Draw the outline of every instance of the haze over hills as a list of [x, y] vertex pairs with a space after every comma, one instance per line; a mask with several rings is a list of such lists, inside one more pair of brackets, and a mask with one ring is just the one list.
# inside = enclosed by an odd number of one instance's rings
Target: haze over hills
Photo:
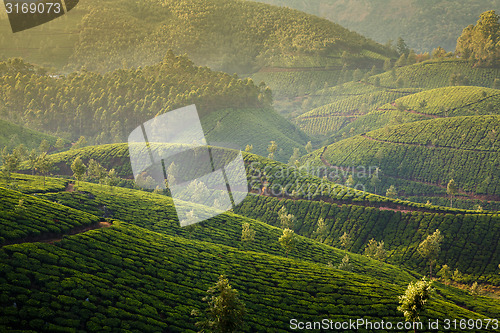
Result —
[[410, 48], [414, 48], [417, 52], [430, 52], [439, 46], [449, 51], [455, 50], [457, 39], [466, 25], [476, 23], [478, 15], [488, 10], [500, 8], [500, 0], [485, 0], [465, 2], [442, 0], [430, 2], [423, 0], [387, 1], [382, 2], [375, 0], [357, 0], [353, 1], [335, 0], [256, 0], [261, 2], [293, 8], [326, 18], [383, 44], [390, 40], [395, 42], [400, 36], [404, 39]]

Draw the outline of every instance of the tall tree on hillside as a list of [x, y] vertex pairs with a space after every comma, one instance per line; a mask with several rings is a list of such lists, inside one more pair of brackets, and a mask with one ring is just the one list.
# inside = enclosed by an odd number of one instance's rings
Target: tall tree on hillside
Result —
[[192, 310], [191, 315], [196, 317], [200, 317], [200, 321], [196, 322], [196, 326], [200, 328], [202, 332], [207, 332], [230, 333], [239, 331], [243, 325], [243, 319], [246, 312], [245, 304], [239, 298], [238, 291], [232, 288], [226, 276], [220, 275], [216, 284], [207, 290], [207, 294], [202, 300], [207, 303], [207, 307], [202, 313], [197, 309]]
[[249, 223], [243, 223], [242, 228], [241, 242], [244, 244], [248, 244], [255, 240], [255, 231], [252, 229], [251, 228]]
[[319, 238], [321, 242], [322, 240], [326, 234], [327, 230], [327, 225], [324, 219], [322, 218], [318, 219], [317, 228], [315, 232]]
[[279, 242], [282, 247], [285, 251], [286, 258], [287, 256], [288, 258], [288, 254], [292, 251], [295, 246], [296, 238], [294, 231], [290, 229], [287, 228], [283, 230], [283, 235], [279, 238]]
[[6, 180], [6, 183], [9, 184], [11, 177], [12, 172], [16, 171], [18, 168], [21, 161], [18, 154], [15, 149], [12, 153], [9, 153], [7, 147], [4, 147], [4, 148], [1, 155], [2, 157], [2, 164], [1, 168], [3, 173]]
[[275, 141], [271, 141], [267, 149], [269, 153], [268, 158], [272, 160], [274, 160], [275, 154], [277, 150], [278, 147]]
[[85, 165], [79, 156], [73, 161], [72, 165], [71, 163], [71, 168], [75, 177], [77, 180], [77, 185], [84, 175], [87, 169]]
[[345, 233], [340, 237], [340, 244], [344, 251], [348, 251], [346, 250], [349, 249], [353, 242], [350, 236], [347, 232], [343, 232]]
[[500, 16], [496, 14], [494, 10], [490, 10], [481, 14], [479, 19], [476, 25], [470, 25], [464, 29], [461, 35], [457, 40], [456, 53], [464, 59], [473, 59], [478, 66], [497, 66], [500, 62]]
[[396, 45], [397, 51], [400, 56], [404, 54], [405, 58], [407, 57], [410, 51], [406, 43], [402, 37], [399, 37]]
[[387, 189], [386, 193], [386, 197], [392, 198], [396, 198], [397, 194], [396, 187], [395, 189], [394, 185], [392, 185], [388, 188], [390, 189]]
[[308, 141], [305, 147], [305, 149], [308, 154], [312, 152], [313, 150], [313, 149], [311, 141]]
[[432, 280], [432, 267], [436, 262], [440, 252], [441, 248], [441, 244], [444, 238], [441, 234], [440, 230], [436, 228], [436, 231], [432, 235], [428, 235], [425, 240], [420, 243], [417, 249], [417, 251], [423, 258], [428, 260], [429, 264], [430, 273], [430, 277]]
[[[433, 293], [432, 282], [428, 281], [425, 277], [423, 279], [414, 283], [412, 281], [408, 286], [403, 296], [399, 296], [399, 302], [398, 311], [403, 312], [406, 321], [412, 322], [414, 323], [420, 320], [420, 315], [424, 310], [425, 306]], [[416, 328], [414, 325], [414, 332], [416, 332]]]
[[53, 161], [49, 158], [45, 152], [38, 157], [36, 165], [36, 169], [42, 174], [43, 178], [43, 186], [45, 186], [45, 183], [46, 177], [52, 169], [53, 165]]
[[387, 252], [384, 248], [384, 242], [382, 241], [378, 242], [374, 239], [372, 237], [368, 243], [364, 251], [364, 254], [369, 257], [376, 260], [383, 261], [385, 260], [387, 256]]
[[295, 217], [293, 214], [289, 214], [287, 211], [285, 206], [281, 206], [283, 207], [278, 211], [278, 215], [280, 222], [282, 228], [284, 229], [289, 228], [293, 228], [295, 221]]
[[41, 141], [39, 148], [40, 153], [47, 153], [49, 151], [50, 147], [50, 146], [49, 142], [45, 139]]
[[293, 153], [290, 158], [288, 163], [290, 166], [294, 166], [296, 161], [300, 158], [300, 149], [298, 148], [294, 148]]
[[36, 149], [32, 149], [28, 155], [27, 158], [27, 162], [29, 167], [32, 171], [32, 175], [34, 175], [36, 165], [38, 157], [38, 153], [37, 153]]
[[453, 198], [456, 194], [458, 190], [458, 189], [454, 180], [452, 179], [448, 182], [447, 187], [447, 193], [450, 197], [450, 206], [452, 209]]

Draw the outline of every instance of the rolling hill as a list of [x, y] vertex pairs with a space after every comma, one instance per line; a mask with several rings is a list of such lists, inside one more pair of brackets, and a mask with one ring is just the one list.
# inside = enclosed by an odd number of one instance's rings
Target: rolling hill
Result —
[[[338, 140], [394, 124], [434, 118], [465, 115], [498, 114], [499, 90], [490, 88], [493, 84], [494, 78], [500, 75], [497, 69], [479, 68], [475, 69], [461, 61], [447, 61], [441, 62], [431, 61], [403, 67], [396, 70], [370, 77], [367, 81], [346, 83], [342, 85], [321, 90], [310, 96], [308, 103], [313, 109], [296, 117], [296, 124], [310, 136], [321, 138], [330, 137], [326, 142], [331, 143]], [[450, 86], [449, 72], [471, 78], [466, 86]], [[403, 88], [396, 87], [394, 79], [399, 77], [404, 78], [408, 84]], [[386, 83], [379, 86], [373, 84], [375, 80]]]
[[499, 196], [498, 171], [498, 149], [496, 145], [499, 141], [498, 134], [499, 116], [463, 116], [449, 118], [440, 118], [387, 127], [338, 142], [312, 154], [311, 158], [315, 159], [316, 163], [322, 163], [321, 158], [329, 164], [338, 166], [365, 165], [378, 165], [385, 176], [445, 186], [451, 178], [456, 180], [460, 189], [471, 193]]
[[433, 6], [429, 7], [427, 2], [422, 0], [388, 1], [382, 6], [375, 0], [344, 1], [340, 0], [312, 0], [307, 1], [301, 0], [256, 0], [265, 3], [290, 7], [331, 20], [372, 39], [380, 43], [385, 43], [390, 40], [394, 41], [402, 35], [409, 47], [421, 52], [430, 51], [440, 46], [450, 51], [455, 49], [457, 39], [465, 26], [476, 23], [477, 18], [482, 12], [500, 7], [500, 2], [496, 0], [482, 0], [469, 3], [451, 2], [447, 0], [434, 1]]
[[7, 147], [11, 149], [20, 144], [24, 144], [27, 149], [34, 149], [39, 147], [41, 142], [45, 140], [52, 146], [56, 143], [57, 139], [56, 137], [52, 136], [14, 124], [10, 122], [0, 119], [0, 147]]
[[[402, 315], [396, 311], [397, 296], [403, 292], [407, 283], [415, 279], [414, 273], [352, 253], [353, 274], [324, 265], [328, 259], [337, 262], [346, 253], [305, 237], [298, 236], [296, 249], [286, 259], [276, 241], [282, 230], [233, 213], [226, 213], [189, 229], [179, 228], [172, 219], [173, 206], [169, 197], [139, 191], [82, 183], [76, 191], [57, 191], [39, 195], [38, 200], [25, 195], [32, 205], [30, 209], [53, 204], [43, 199], [58, 200], [60, 204], [77, 207], [68, 210], [88, 212], [98, 219], [104, 206], [113, 215], [131, 222], [112, 221], [112, 226], [54, 240], [51, 244], [31, 243], [4, 246], [0, 250], [2, 293], [0, 312], [2, 329], [37, 330], [74, 330], [99, 331], [111, 329], [147, 332], [166, 330], [177, 332], [194, 330], [195, 319], [190, 317], [191, 310], [202, 306], [201, 300], [205, 291], [221, 273], [226, 274], [247, 306], [244, 331], [289, 331], [289, 319], [297, 316], [312, 321], [324, 316], [345, 321], [360, 315], [392, 321], [402, 321]], [[484, 297], [474, 298], [459, 290], [435, 282], [436, 291], [423, 318], [443, 318], [451, 314], [456, 318], [496, 318], [500, 310], [494, 300]], [[242, 222], [249, 222], [256, 232], [256, 239], [247, 246], [240, 243]], [[435, 221], [432, 216], [421, 216], [426, 220]], [[40, 187], [33, 176], [34, 188]], [[261, 202], [265, 197], [252, 197]]]
[[[90, 70], [106, 71], [112, 69], [150, 65], [160, 61], [169, 49], [178, 54], [186, 54], [197, 64], [228, 72], [250, 73], [264, 66], [324, 66], [328, 63], [337, 63], [344, 50], [360, 63], [383, 62], [384, 57], [394, 55], [393, 51], [327, 20], [295, 10], [247, 1], [232, 0], [214, 1], [185, 0], [181, 1], [143, 1], [139, 4], [133, 0], [107, 1], [92, 0], [81, 3], [64, 18], [22, 33], [22, 38], [13, 38], [8, 30], [8, 24], [4, 24], [3, 43], [6, 47], [4, 56], [13, 57], [23, 56], [29, 61], [40, 61], [47, 65], [77, 69], [83, 66]], [[48, 60], [47, 54], [56, 53], [54, 61]]]

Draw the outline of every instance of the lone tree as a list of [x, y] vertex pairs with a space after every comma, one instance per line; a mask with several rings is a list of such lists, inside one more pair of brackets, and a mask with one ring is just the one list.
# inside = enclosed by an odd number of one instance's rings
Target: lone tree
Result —
[[228, 280], [224, 275], [220, 275], [216, 284], [207, 290], [207, 294], [202, 300], [208, 304], [202, 314], [197, 308], [192, 310], [191, 315], [201, 318], [200, 320], [194, 324], [201, 329], [199, 332], [208, 332], [229, 333], [239, 331], [243, 325], [243, 318], [246, 313], [245, 304], [238, 298], [238, 291], [232, 288]]
[[2, 164], [1, 169], [5, 177], [7, 184], [10, 182], [11, 174], [18, 169], [19, 165], [21, 162], [18, 152], [15, 150], [11, 153], [9, 153], [7, 148], [6, 146], [3, 150], [1, 155], [2, 159]]
[[295, 245], [296, 240], [294, 231], [290, 229], [287, 228], [283, 230], [283, 235], [279, 238], [279, 242], [285, 251], [286, 257], [288, 257], [288, 255], [293, 249]]
[[455, 182], [452, 178], [447, 185], [447, 194], [450, 195], [450, 206], [452, 209], [452, 203], [454, 195], [456, 195], [456, 194], [458, 190]]
[[295, 220], [295, 216], [292, 214], [288, 214], [285, 206], [284, 206], [278, 211], [278, 215], [281, 223], [281, 226], [283, 229], [288, 228], [290, 228], [289, 229], [293, 227]]
[[278, 147], [275, 141], [271, 141], [267, 149], [269, 153], [268, 158], [272, 160], [274, 160], [275, 154], [277, 150]]
[[38, 171], [42, 174], [43, 178], [43, 186], [45, 186], [45, 181], [46, 177], [52, 169], [53, 165], [53, 163], [47, 155], [46, 153], [42, 153], [38, 158], [36, 163], [37, 167], [36, 167]]
[[305, 147], [306, 151], [308, 154], [312, 152], [313, 150], [312, 144], [311, 141], [308, 141]]
[[441, 277], [444, 281], [446, 285], [447, 284], [450, 282], [451, 275], [452, 277], [451, 268], [446, 264], [442, 266], [442, 267], [437, 273], [437, 275]]
[[317, 228], [315, 232], [317, 236], [321, 237], [319, 238], [322, 239], [326, 235], [327, 229], [327, 225], [324, 219], [322, 218], [321, 217], [318, 221]]
[[255, 240], [255, 236], [256, 232], [253, 230], [251, 228], [249, 223], [243, 223], [242, 227], [242, 231], [241, 240], [243, 244], [248, 244], [253, 241]]
[[396, 198], [397, 194], [396, 187], [395, 189], [394, 184], [393, 186], [392, 184], [386, 192], [386, 197], [392, 198]]
[[340, 243], [345, 252], [347, 250], [352, 244], [352, 240], [348, 233], [347, 232], [343, 232], [345, 233], [340, 237]]
[[[420, 313], [424, 311], [424, 307], [430, 298], [433, 291], [432, 287], [432, 283], [424, 277], [423, 279], [414, 283], [412, 281], [408, 286], [404, 295], [399, 296], [399, 302], [398, 311], [403, 312], [406, 321], [415, 323], [416, 321], [420, 320]], [[414, 324], [414, 332], [416, 332], [416, 328]]]
[[378, 242], [374, 239], [372, 237], [368, 243], [365, 249], [364, 254], [369, 257], [376, 260], [383, 261], [387, 257], [387, 253], [385, 249], [384, 248], [384, 242], [382, 241]]
[[432, 235], [428, 235], [425, 240], [420, 243], [417, 250], [420, 255], [425, 259], [427, 259], [429, 263], [430, 273], [430, 277], [432, 280], [432, 266], [436, 261], [439, 255], [440, 247], [444, 237], [442, 236], [440, 231], [437, 229]]
[[71, 168], [76, 179], [77, 179], [77, 183], [82, 179], [87, 169], [85, 165], [79, 156], [73, 161], [72, 165], [71, 163]]

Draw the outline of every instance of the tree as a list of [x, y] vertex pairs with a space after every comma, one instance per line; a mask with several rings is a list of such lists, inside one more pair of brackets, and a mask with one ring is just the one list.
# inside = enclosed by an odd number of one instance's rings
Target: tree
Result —
[[438, 46], [437, 48], [432, 51], [432, 57], [433, 59], [442, 58], [446, 57], [446, 52], [442, 47]]
[[411, 49], [408, 55], [407, 62], [408, 66], [409, 65], [415, 64], [417, 61], [417, 57], [415, 52], [412, 48], [412, 51]]
[[446, 264], [444, 265], [443, 265], [441, 269], [437, 272], [437, 276], [438, 276], [442, 277], [446, 285], [447, 284], [448, 284], [451, 277], [451, 271], [450, 267]]
[[[413, 322], [420, 320], [420, 315], [431, 296], [433, 292], [432, 283], [424, 277], [423, 279], [414, 283], [412, 281], [408, 286], [404, 295], [399, 296], [399, 302], [398, 311], [403, 312], [406, 321]], [[414, 325], [414, 332], [416, 332], [416, 328]]]
[[494, 10], [490, 10], [481, 14], [479, 19], [476, 25], [470, 25], [464, 29], [461, 35], [457, 40], [456, 53], [464, 59], [470, 59], [474, 60], [476, 65], [481, 66], [495, 66], [500, 63], [500, 16], [496, 14]]
[[283, 235], [279, 238], [279, 242], [282, 247], [285, 251], [286, 257], [288, 257], [288, 255], [293, 249], [295, 245], [296, 239], [294, 231], [290, 229], [287, 228], [283, 230]]
[[392, 69], [392, 64], [390, 59], [388, 58], [384, 61], [383, 70], [387, 72], [388, 71]]
[[108, 171], [96, 161], [93, 159], [91, 159], [88, 164], [87, 173], [90, 178], [94, 180], [96, 180], [101, 184], [108, 174]]
[[84, 136], [80, 136], [80, 137], [74, 144], [71, 149], [78, 149], [86, 146], [87, 145], [87, 141], [85, 137]]
[[477, 296], [481, 296], [483, 293], [483, 288], [475, 281], [471, 286], [469, 292], [470, 290], [470, 294], [472, 295], [475, 300]]
[[281, 206], [283, 207], [278, 211], [278, 216], [280, 220], [281, 224], [281, 227], [284, 229], [293, 227], [295, 222], [295, 216], [292, 214], [288, 214], [285, 206]]
[[47, 153], [49, 151], [50, 147], [50, 146], [49, 142], [45, 139], [41, 141], [39, 148], [40, 153]]
[[337, 269], [346, 271], [351, 272], [352, 270], [352, 264], [350, 263], [350, 259], [348, 255], [346, 254], [342, 259], [341, 263], [337, 266]]
[[27, 158], [27, 162], [29, 167], [32, 171], [32, 175], [34, 175], [34, 173], [38, 157], [38, 155], [35, 149], [32, 149], [30, 153], [28, 154]]
[[370, 184], [374, 189], [374, 193], [377, 194], [377, 188], [381, 183], [380, 179], [378, 175], [378, 169], [377, 167], [377, 172], [373, 173], [370, 180]]
[[341, 246], [344, 250], [345, 252], [352, 244], [352, 240], [348, 233], [347, 232], [343, 232], [345, 233], [339, 238]]
[[305, 149], [308, 154], [312, 152], [313, 150], [313, 149], [311, 141], [308, 141], [305, 147]]
[[269, 153], [268, 158], [272, 160], [274, 160], [275, 155], [275, 151], [276, 153], [278, 147], [275, 141], [271, 141], [270, 144], [267, 149]]
[[49, 173], [51, 170], [53, 166], [53, 161], [49, 158], [45, 152], [38, 157], [36, 165], [36, 169], [43, 175], [43, 186], [45, 186], [45, 181], [46, 177]]
[[106, 183], [107, 185], [112, 187], [116, 186], [119, 182], [120, 178], [119, 178], [117, 173], [115, 169], [114, 168], [109, 171], [107, 176], [106, 179]]
[[382, 241], [378, 242], [374, 239], [372, 237], [368, 243], [364, 251], [364, 254], [369, 257], [376, 260], [383, 261], [387, 257], [387, 253], [385, 249], [384, 248], [384, 242]]
[[12, 172], [16, 171], [18, 169], [20, 162], [21, 162], [18, 153], [15, 149], [12, 153], [8, 153], [8, 149], [5, 146], [2, 152], [2, 171], [6, 179], [7, 185], [10, 181]]
[[397, 61], [396, 60], [395, 66], [399, 67], [403, 67], [404, 66], [407, 64], [407, 58], [405, 54], [401, 54], [401, 55]]
[[345, 186], [353, 188], [352, 187], [354, 186], [355, 182], [355, 181], [352, 175], [349, 175], [348, 179], [346, 181]]
[[293, 154], [291, 156], [288, 163], [290, 166], [294, 166], [296, 161], [300, 158], [300, 152], [299, 148], [294, 148]]
[[353, 81], [360, 81], [363, 75], [362, 72], [358, 67], [353, 73]]
[[447, 193], [450, 197], [450, 206], [452, 209], [452, 203], [454, 195], [456, 195], [458, 189], [457, 188], [455, 181], [452, 178], [447, 185]]
[[71, 163], [71, 168], [75, 177], [77, 180], [78, 183], [82, 178], [87, 170], [87, 169], [85, 165], [79, 156], [73, 161], [72, 165]]
[[317, 236], [318, 236], [321, 238], [326, 235], [327, 229], [327, 225], [324, 219], [322, 218], [318, 219], [317, 228], [315, 232]]
[[202, 300], [207, 303], [206, 309], [202, 313], [197, 309], [192, 310], [191, 315], [202, 318], [194, 324], [202, 330], [199, 332], [212, 332], [229, 333], [239, 331], [243, 324], [243, 318], [246, 313], [245, 304], [239, 298], [238, 291], [232, 288], [226, 276], [220, 275], [216, 284], [207, 290], [207, 295]]
[[425, 259], [427, 259], [429, 263], [430, 273], [430, 277], [432, 280], [432, 266], [436, 261], [439, 255], [441, 244], [444, 238], [438, 228], [432, 235], [428, 235], [425, 240], [420, 243], [417, 249], [418, 253]]
[[399, 37], [397, 41], [396, 46], [397, 51], [400, 56], [405, 55], [403, 56], [407, 57], [410, 51], [407, 45], [402, 37]]
[[392, 184], [386, 192], [386, 197], [392, 198], [396, 198], [397, 194], [396, 187], [395, 189], [394, 184], [393, 186]]
[[253, 230], [251, 228], [249, 223], [243, 223], [242, 227], [242, 231], [241, 240], [244, 244], [247, 244], [253, 241], [254, 241], [256, 232]]
[[253, 145], [246, 145], [245, 150], [245, 152], [251, 152], [253, 149]]
[[62, 150], [60, 149], [64, 148], [64, 141], [60, 138], [58, 138], [54, 146], [55, 149], [58, 150]]

